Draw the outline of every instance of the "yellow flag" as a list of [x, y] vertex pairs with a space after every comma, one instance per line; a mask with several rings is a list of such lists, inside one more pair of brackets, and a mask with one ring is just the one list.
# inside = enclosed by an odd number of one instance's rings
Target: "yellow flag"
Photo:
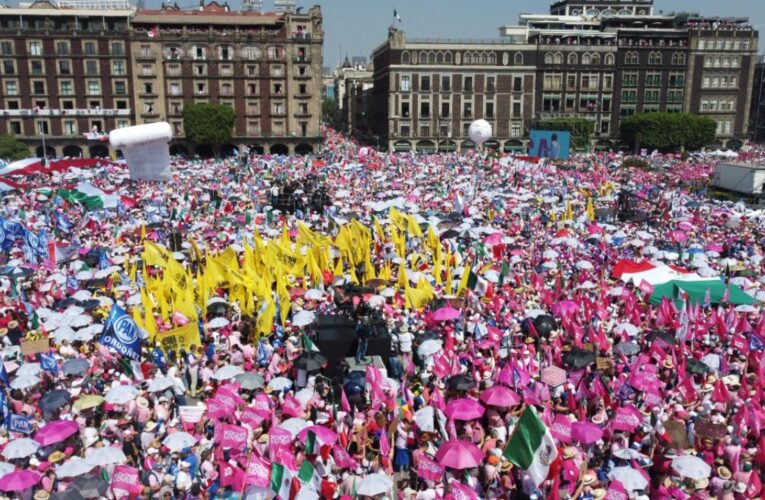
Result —
[[471, 271], [471, 268], [469, 264], [466, 264], [463, 270], [463, 273], [456, 294], [458, 297], [467, 287]]
[[374, 217], [373, 220], [375, 231], [376, 236], [379, 240], [381, 242], [385, 242], [386, 240], [386, 236], [384, 231], [377, 218], [378, 217]]
[[147, 234], [145, 225], [142, 225], [141, 227], [141, 231], [140, 238], [141, 242], [144, 242], [146, 239]]
[[407, 229], [410, 236], [418, 237], [422, 238], [424, 237], [421, 229], [419, 225], [412, 214], [408, 214], [407, 221], [408, 224]]
[[285, 324], [290, 311], [291, 303], [290, 296], [285, 283], [283, 279], [277, 279], [277, 285], [276, 289], [279, 299], [281, 322], [281, 324]]
[[268, 336], [272, 333], [276, 311], [275, 305], [272, 299], [269, 297], [262, 303], [257, 315], [256, 324], [256, 330], [259, 335], [264, 335]]
[[592, 197], [588, 197], [587, 201], [586, 212], [587, 219], [590, 221], [594, 221], [595, 219], [595, 214], [594, 210]]
[[178, 350], [183, 349], [187, 352], [194, 348], [200, 347], [201, 343], [198, 327], [196, 322], [189, 322], [187, 324], [175, 329], [160, 333], [156, 336], [156, 340], [161, 344], [162, 349], [166, 352], [173, 351], [177, 352]]
[[408, 281], [405, 262], [403, 258], [399, 266], [398, 275], [398, 279], [397, 283], [399, 287], [403, 290], [408, 286]]

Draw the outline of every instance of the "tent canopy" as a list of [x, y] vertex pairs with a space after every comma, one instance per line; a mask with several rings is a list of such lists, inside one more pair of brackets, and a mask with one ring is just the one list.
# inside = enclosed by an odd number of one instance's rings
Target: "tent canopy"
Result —
[[[688, 294], [689, 301], [693, 306], [697, 303], [703, 304], [707, 290], [709, 290], [711, 302], [713, 304], [721, 303], [726, 291], [726, 284], [722, 281], [718, 279], [713, 280], [697, 281], [690, 281], [674, 280], [655, 286], [654, 290], [650, 298], [650, 302], [654, 305], [659, 304], [664, 297], [672, 299], [679, 305], [681, 302], [679, 291], [682, 290]], [[755, 299], [746, 293], [738, 286], [731, 284], [730, 289], [729, 302], [736, 305], [747, 304], [755, 304]]]

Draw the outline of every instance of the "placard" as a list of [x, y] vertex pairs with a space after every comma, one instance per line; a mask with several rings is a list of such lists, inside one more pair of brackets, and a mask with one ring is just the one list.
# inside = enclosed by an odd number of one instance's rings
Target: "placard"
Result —
[[25, 356], [48, 352], [50, 348], [49, 341], [48, 337], [44, 337], [36, 340], [22, 340], [20, 343], [20, 347], [22, 352]]
[[205, 411], [205, 407], [199, 406], [193, 405], [195, 406], [179, 406], [179, 414], [182, 421], [189, 423], [195, 423], [199, 422], [202, 418]]
[[726, 425], [714, 423], [706, 420], [702, 420], [695, 423], [694, 428], [697, 435], [703, 438], [718, 439], [724, 438], [727, 433]]
[[599, 370], [608, 370], [611, 366], [611, 359], [607, 357], [596, 357], [596, 369]]
[[686, 431], [685, 423], [677, 420], [668, 420], [664, 425], [665, 429], [670, 437], [671, 441], [669, 448], [678, 449], [688, 449], [691, 445], [688, 439]]

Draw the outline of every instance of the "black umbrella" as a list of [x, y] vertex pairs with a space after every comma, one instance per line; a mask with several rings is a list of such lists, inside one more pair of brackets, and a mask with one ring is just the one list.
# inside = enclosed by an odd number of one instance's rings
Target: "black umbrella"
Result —
[[67, 308], [72, 305], [76, 305], [78, 304], [77, 300], [74, 299], [70, 297], [65, 299], [54, 302], [52, 305], [53, 308], [58, 310], [62, 310]]
[[463, 374], [452, 376], [447, 379], [446, 385], [449, 389], [459, 391], [466, 391], [472, 389], [475, 385], [473, 378]]
[[95, 299], [90, 299], [76, 303], [86, 311], [91, 311], [97, 309], [101, 304], [99, 300]]
[[78, 375], [86, 372], [90, 368], [90, 363], [86, 359], [82, 358], [75, 358], [67, 360], [63, 363], [62, 370], [65, 375]]
[[50, 495], [49, 500], [82, 500], [85, 498], [76, 490], [72, 488], [69, 488], [64, 491], [55, 492]]
[[709, 370], [709, 366], [704, 363], [692, 358], [686, 360], [686, 369], [690, 372], [696, 374], [706, 374]]
[[614, 347], [614, 352], [621, 353], [627, 356], [635, 355], [640, 352], [640, 346], [633, 342], [621, 342]]
[[95, 475], [91, 476], [86, 476], [78, 478], [70, 485], [71, 489], [75, 489], [83, 498], [97, 498], [103, 495], [109, 487], [109, 484], [100, 476]]
[[654, 341], [659, 338], [668, 343], [672, 345], [677, 345], [677, 340], [674, 335], [670, 333], [662, 331], [652, 331], [647, 334], [646, 339], [649, 343]]
[[317, 370], [323, 367], [327, 362], [327, 357], [316, 351], [307, 351], [302, 353], [299, 357], [295, 359], [294, 364], [295, 367], [309, 371]]
[[453, 229], [449, 229], [440, 234], [440, 240], [455, 238], [459, 236], [459, 232]]
[[595, 354], [592, 352], [580, 349], [573, 349], [563, 355], [563, 362], [567, 365], [576, 369], [583, 368], [595, 362]]
[[548, 315], [538, 315], [533, 321], [534, 327], [539, 335], [544, 336], [549, 336], [552, 331], [555, 330], [556, 326], [555, 320], [552, 316]]
[[33, 269], [23, 267], [9, 266], [3, 266], [0, 270], [0, 274], [15, 279], [28, 277], [34, 273]]
[[225, 313], [229, 306], [226, 302], [215, 302], [207, 307], [208, 313], [213, 314], [220, 314]]
[[44, 411], [54, 411], [68, 403], [71, 398], [71, 394], [67, 391], [62, 389], [58, 389], [45, 393], [40, 400], [40, 408]]

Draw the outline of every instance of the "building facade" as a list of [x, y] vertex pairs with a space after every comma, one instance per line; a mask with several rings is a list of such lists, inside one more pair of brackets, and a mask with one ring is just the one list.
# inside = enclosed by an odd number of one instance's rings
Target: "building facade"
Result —
[[[83, 11], [63, 9], [38, 1], [29, 8], [0, 10], [0, 49], [3, 59], [3, 82], [0, 94], [5, 129], [41, 151], [41, 132], [45, 132], [49, 155], [108, 155], [103, 133], [117, 127], [168, 120], [175, 136], [170, 150], [176, 154], [227, 154], [247, 148], [252, 152], [281, 154], [314, 152], [321, 144], [321, 72], [323, 31], [321, 11], [316, 6], [301, 14], [290, 10], [278, 13], [236, 12], [214, 1], [193, 11], [167, 6], [160, 10], [115, 10]], [[237, 115], [231, 141], [216, 152], [192, 144], [184, 138], [182, 113], [185, 103], [219, 103], [233, 107]], [[68, 73], [62, 73], [65, 60], [70, 60]]]
[[765, 56], [761, 56], [755, 67], [754, 86], [752, 94], [752, 105], [750, 115], [750, 119], [752, 123], [752, 140], [756, 143], [765, 143]]
[[342, 65], [338, 66], [334, 73], [334, 90], [339, 110], [339, 129], [367, 142], [374, 142], [368, 117], [371, 95], [371, 90], [374, 84], [372, 69], [360, 58], [355, 58], [355, 63], [346, 57]]
[[[717, 123], [717, 139], [710, 147], [740, 147], [749, 136], [751, 102], [758, 34], [745, 20], [656, 15], [651, 0], [562, 0], [551, 5], [550, 14], [521, 15], [519, 25], [500, 27], [500, 38], [488, 41], [429, 41], [407, 40], [402, 32], [391, 28], [388, 40], [375, 51], [375, 108], [372, 115], [374, 129], [392, 149], [473, 148], [466, 132], [471, 120], [483, 118], [493, 124], [495, 139], [487, 145], [509, 151], [525, 148], [528, 131], [540, 120], [564, 117], [585, 117], [593, 122], [592, 148], [607, 149], [618, 147], [619, 126], [623, 117], [642, 112], [687, 112], [709, 117]], [[450, 90], [433, 90], [442, 79], [450, 79]], [[441, 105], [451, 113], [443, 117]], [[451, 109], [459, 109], [458, 120]], [[448, 135], [446, 144], [440, 131]]]

